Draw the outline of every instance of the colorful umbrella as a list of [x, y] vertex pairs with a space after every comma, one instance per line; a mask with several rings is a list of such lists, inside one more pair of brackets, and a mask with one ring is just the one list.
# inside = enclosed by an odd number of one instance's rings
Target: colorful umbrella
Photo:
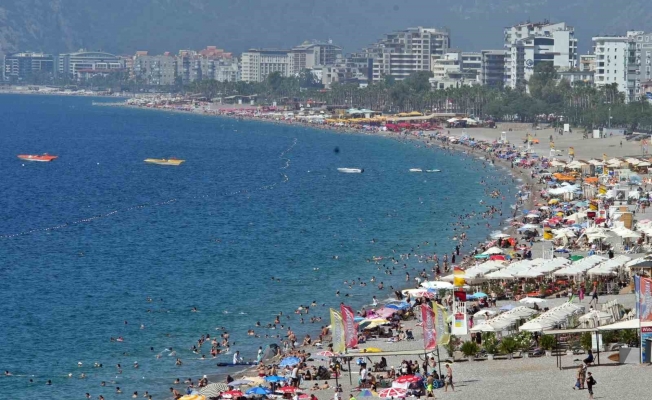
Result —
[[248, 396], [251, 395], [268, 395], [272, 393], [270, 389], [259, 386], [248, 390], [246, 393]]
[[244, 393], [239, 390], [230, 390], [232, 391], [223, 392], [222, 395], [224, 397], [229, 397], [236, 398], [244, 396]]
[[206, 397], [202, 395], [193, 394], [195, 395], [190, 394], [192, 395], [186, 395], [179, 398], [178, 400], [206, 400]]
[[421, 377], [414, 375], [402, 375], [395, 380], [395, 382], [400, 383], [414, 383], [418, 382], [422, 380], [422, 377]]
[[378, 397], [383, 398], [401, 397], [405, 397], [407, 392], [407, 390], [406, 389], [396, 388], [389, 388], [381, 390], [378, 394]]
[[266, 376], [264, 379], [265, 381], [270, 382], [282, 382], [286, 380], [286, 378], [281, 376]]
[[301, 390], [297, 388], [292, 386], [284, 386], [277, 389], [276, 392], [286, 393], [290, 393], [291, 394]]
[[293, 366], [298, 364], [302, 361], [299, 358], [295, 357], [287, 357], [283, 359], [279, 364], [280, 367], [291, 366]]
[[370, 390], [368, 389], [365, 389], [361, 390], [358, 396], [359, 397], [374, 397], [376, 394]]
[[200, 394], [205, 396], [209, 398], [213, 397], [217, 397], [223, 392], [228, 390], [228, 385], [224, 383], [220, 382], [221, 383], [213, 383], [209, 384], [203, 388], [200, 389]]
[[327, 357], [327, 358], [339, 356], [340, 355], [330, 351], [322, 351], [315, 354], [316, 356]]

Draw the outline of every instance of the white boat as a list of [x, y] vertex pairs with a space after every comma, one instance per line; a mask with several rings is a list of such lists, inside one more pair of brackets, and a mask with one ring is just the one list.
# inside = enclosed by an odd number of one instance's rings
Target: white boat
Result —
[[441, 172], [441, 170], [437, 169], [433, 169], [431, 170], [427, 170], [424, 172], [431, 173]]
[[338, 171], [344, 173], [360, 173], [364, 172], [364, 169], [354, 168], [337, 168]]
[[423, 172], [423, 170], [419, 168], [413, 168], [409, 169], [409, 172]]

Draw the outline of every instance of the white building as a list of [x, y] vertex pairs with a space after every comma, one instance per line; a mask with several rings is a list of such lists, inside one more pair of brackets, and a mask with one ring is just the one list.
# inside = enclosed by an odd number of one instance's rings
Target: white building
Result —
[[270, 49], [251, 49], [241, 55], [241, 80], [248, 82], [263, 82], [268, 75], [273, 72], [278, 72], [285, 77], [291, 77], [294, 73], [294, 60], [293, 55], [290, 50]]
[[122, 59], [112, 54], [101, 52], [88, 52], [81, 50], [76, 53], [61, 54], [58, 56], [57, 69], [58, 74], [72, 78], [78, 79], [82, 73], [86, 74], [91, 73], [105, 73], [124, 69], [124, 63]]
[[574, 29], [563, 22], [553, 24], [546, 21], [542, 23], [529, 23], [521, 24], [505, 29], [504, 33], [505, 41], [504, 46], [508, 52], [505, 61], [505, 74], [507, 78], [507, 85], [514, 88], [520, 85], [526, 85], [533, 73], [536, 65], [541, 62], [551, 62], [559, 71], [577, 67], [577, 40], [574, 36]]
[[594, 77], [595, 85], [599, 87], [616, 83], [619, 91], [625, 95], [626, 102], [632, 100], [636, 97], [635, 93], [638, 67], [636, 62], [635, 51], [635, 33], [631, 32], [626, 36], [598, 36], [592, 38], [593, 45], [593, 49], [595, 56], [595, 73]]
[[397, 80], [402, 80], [414, 72], [431, 70], [431, 55], [444, 55], [450, 46], [450, 31], [442, 29], [417, 27], [395, 32], [388, 34], [376, 43], [364, 49], [363, 53], [369, 58], [373, 60], [372, 71], [372, 81], [382, 80], [386, 76], [390, 76]]
[[312, 69], [318, 66], [331, 66], [335, 64], [337, 60], [342, 54], [342, 48], [335, 45], [330, 41], [326, 43], [314, 41], [310, 42], [307, 41], [300, 45], [293, 47], [291, 51], [293, 55], [293, 70], [297, 73], [304, 69]]

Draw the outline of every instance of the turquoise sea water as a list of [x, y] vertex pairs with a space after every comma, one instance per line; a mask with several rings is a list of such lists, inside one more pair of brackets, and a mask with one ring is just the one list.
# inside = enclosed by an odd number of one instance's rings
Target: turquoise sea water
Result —
[[[116, 385], [126, 394], [148, 390], [155, 398], [165, 398], [174, 379], [236, 372], [216, 366], [216, 362], [230, 362], [232, 354], [212, 360], [205, 347], [206, 361], [189, 349], [202, 334], [220, 335], [215, 328], [225, 326], [244, 358], [253, 359], [257, 348], [278, 340], [246, 336], [247, 328], [261, 335], [286, 333], [253, 327], [256, 321], [269, 324], [280, 310], [292, 317], [284, 322], [300, 334], [316, 333], [322, 324], [301, 323], [291, 311], [314, 300], [320, 305], [309, 314], [328, 318], [328, 306], [336, 307], [343, 300], [356, 307], [369, 303], [372, 295], [389, 298], [391, 290], [378, 291], [373, 284], [349, 289], [342, 281], [375, 276], [387, 286], [406, 284], [402, 261], [390, 277], [366, 259], [408, 252], [449, 254], [453, 249], [451, 222], [464, 213], [484, 210], [482, 178], [505, 193], [504, 210], [513, 196], [499, 171], [469, 157], [379, 137], [339, 134], [300, 127], [144, 110], [93, 106], [90, 98], [0, 95], [0, 277], [2, 297], [0, 304], [0, 370], [11, 370], [13, 377], [0, 376], [0, 393], [20, 393], [27, 398], [82, 398], [85, 392], [113, 399]], [[188, 160], [180, 168], [144, 164], [144, 158], [171, 156]], [[50, 163], [24, 163], [15, 155], [45, 152], [61, 157]], [[469, 219], [471, 244], [484, 238], [489, 230], [481, 218]], [[364, 167], [364, 174], [341, 174], [337, 167]], [[409, 173], [408, 168], [441, 169], [442, 174]], [[413, 257], [407, 262], [410, 268], [431, 270], [431, 264], [419, 264]], [[165, 349], [172, 347], [184, 364], [178, 367]], [[124, 342], [110, 342], [111, 337], [124, 336]], [[488, 199], [488, 204], [498, 205], [501, 199]], [[103, 368], [93, 368], [93, 362], [103, 363]]]

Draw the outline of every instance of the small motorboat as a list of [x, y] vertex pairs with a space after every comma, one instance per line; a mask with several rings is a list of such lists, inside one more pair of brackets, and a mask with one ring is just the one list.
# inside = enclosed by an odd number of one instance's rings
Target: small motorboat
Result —
[[342, 173], [363, 173], [364, 171], [364, 169], [354, 168], [337, 168], [338, 171]]
[[409, 172], [423, 172], [423, 170], [419, 168], [413, 168], [409, 169]]
[[434, 173], [441, 172], [441, 170], [437, 169], [433, 169], [431, 170], [427, 170], [424, 172], [430, 173]]
[[178, 166], [182, 163], [186, 161], [174, 158], [164, 159], [159, 159], [149, 158], [144, 160], [144, 162], [154, 164], [161, 165]]
[[18, 155], [17, 157], [22, 160], [26, 161], [37, 162], [50, 162], [55, 159], [59, 157], [57, 156], [49, 155], [46, 153], [42, 154], [44, 155]]

